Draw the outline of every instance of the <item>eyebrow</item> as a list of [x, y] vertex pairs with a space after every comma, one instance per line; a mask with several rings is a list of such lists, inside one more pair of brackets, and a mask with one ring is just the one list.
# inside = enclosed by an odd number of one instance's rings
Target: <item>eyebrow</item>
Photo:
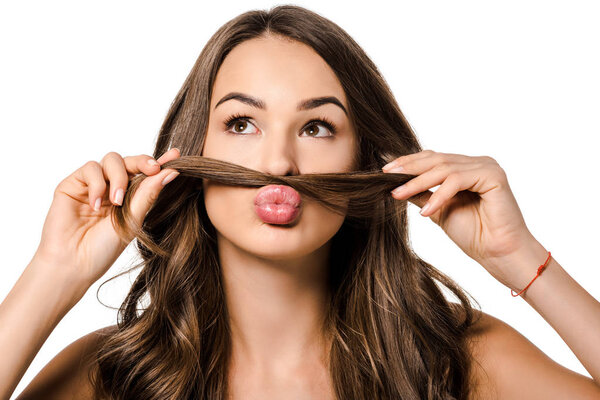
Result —
[[[346, 109], [339, 99], [334, 96], [322, 96], [324, 97], [319, 97], [302, 100], [297, 106], [297, 111], [313, 109], [325, 104], [332, 104], [336, 105], [342, 109], [346, 115], [348, 114]], [[230, 92], [218, 101], [214, 108], [215, 108], [226, 101], [234, 99], [242, 102], [248, 105], [262, 110], [266, 110], [266, 103], [262, 100], [240, 92]]]

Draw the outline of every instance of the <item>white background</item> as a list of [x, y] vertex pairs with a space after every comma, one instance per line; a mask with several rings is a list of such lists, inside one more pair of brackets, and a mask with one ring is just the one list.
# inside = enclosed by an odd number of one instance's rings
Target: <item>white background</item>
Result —
[[[443, 152], [493, 156], [503, 167], [531, 232], [578, 282], [596, 298], [600, 300], [598, 242], [598, 147], [600, 96], [600, 29], [598, 4], [592, 1], [507, 1], [369, 2], [370, 8], [363, 3], [306, 1], [296, 2], [331, 19], [352, 35], [379, 67], [425, 148]], [[99, 161], [110, 150], [124, 155], [151, 154], [158, 130], [174, 97], [209, 37], [225, 22], [248, 9], [272, 7], [278, 3], [249, 1], [206, 3], [194, 2], [2, 2], [0, 8], [0, 126], [3, 148], [2, 162], [0, 299], [4, 299], [34, 254], [54, 189], [62, 179], [89, 160]], [[509, 323], [557, 362], [584, 375], [590, 376], [556, 332], [522, 298], [513, 298], [507, 289], [464, 253], [430, 219], [421, 217], [416, 206], [410, 205], [412, 243], [419, 255], [454, 278], [480, 302], [483, 310]], [[45, 343], [15, 391], [15, 398], [51, 358], [72, 341], [98, 328], [116, 323], [116, 311], [100, 304], [95, 295], [100, 283], [129, 266], [132, 254], [129, 248], [109, 271], [61, 321]], [[102, 302], [118, 308], [133, 278], [122, 277], [105, 285], [99, 293]], [[2, 320], [0, 329], [11, 329]]]

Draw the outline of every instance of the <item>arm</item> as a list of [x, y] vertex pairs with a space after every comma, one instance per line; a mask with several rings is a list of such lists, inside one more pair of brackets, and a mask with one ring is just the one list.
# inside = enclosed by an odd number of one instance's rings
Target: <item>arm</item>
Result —
[[2, 359], [0, 366], [0, 399], [8, 399], [14, 390], [41, 347], [58, 323], [64, 316], [81, 298], [85, 292], [80, 289], [83, 285], [71, 281], [59, 273], [60, 268], [43, 262], [34, 257], [0, 306], [0, 352]]
[[[416, 153], [401, 156], [382, 168], [384, 172], [395, 173], [402, 167], [401, 173], [412, 177], [403, 185], [392, 192], [393, 197], [399, 200], [409, 200], [421, 208], [421, 215], [431, 219], [470, 257], [478, 262], [495, 278], [506, 286], [518, 292], [528, 284], [536, 274], [538, 266], [544, 262], [548, 254], [545, 248], [531, 235], [508, 182], [506, 173], [493, 158], [486, 156], [473, 156], [424, 150]], [[549, 373], [558, 369], [540, 352], [536, 353], [528, 342], [518, 339], [504, 343], [517, 348], [514, 352], [487, 346], [492, 359], [500, 361], [489, 365], [495, 372], [500, 386], [506, 388], [512, 384], [520, 384], [531, 396], [516, 394], [514, 398], [540, 398], [544, 392], [547, 398], [570, 398], [574, 397], [557, 397], [557, 393], [593, 390], [597, 392], [600, 384], [600, 304], [563, 270], [556, 260], [551, 258], [543, 272], [522, 296], [559, 334], [594, 379], [568, 379], [567, 375], [575, 372]], [[515, 338], [517, 333], [510, 329], [500, 329], [498, 324], [492, 324], [496, 333], [503, 330], [504, 334], [483, 334], [484, 337], [505, 339], [507, 335]], [[427, 189], [440, 185], [434, 193]], [[547, 372], [553, 379], [544, 379]], [[593, 398], [600, 398], [596, 393]]]
[[[546, 268], [536, 280], [522, 295], [523, 299], [529, 304], [554, 328], [594, 379], [595, 383], [600, 387], [600, 303], [593, 297], [570, 276], [552, 256]], [[521, 261], [524, 270], [529, 272], [529, 282], [536, 272], [537, 268], [547, 256], [547, 250], [536, 241], [530, 248], [530, 254], [523, 254]]]
[[[481, 368], [474, 371], [478, 381], [482, 382], [486, 378], [490, 390], [484, 398], [573, 399], [600, 399], [600, 303], [582, 288], [561, 266], [552, 256], [541, 274], [521, 296], [553, 327], [594, 379], [593, 380], [568, 369], [555, 362], [514, 329], [502, 321], [485, 314], [480, 323], [474, 329], [473, 354]], [[545, 248], [536, 241], [525, 247], [526, 251], [517, 256], [512, 260], [517, 270], [524, 271], [515, 280], [513, 289], [517, 291], [525, 287], [535, 275], [538, 267], [546, 258], [548, 254]]]
[[[123, 206], [127, 208], [128, 224], [133, 222], [138, 227], [142, 226], [143, 220], [164, 186], [165, 176], [177, 171], [169, 168], [161, 169], [161, 164], [179, 157], [179, 149], [173, 148], [156, 160], [146, 155], [122, 157], [117, 152], [110, 152], [99, 162], [89, 161], [60, 182], [55, 190], [52, 203], [45, 220], [39, 246], [33, 258], [0, 306], [0, 354], [4, 357], [0, 362], [0, 400], [7, 399], [14, 390], [36, 354], [60, 320], [83, 296], [89, 287], [109, 269], [134, 237], [124, 239], [122, 231], [117, 232], [113, 223], [114, 207]], [[129, 177], [140, 174], [146, 176], [136, 182], [136, 189], [125, 192], [129, 185]], [[117, 199], [115, 189], [123, 189], [125, 197]]]

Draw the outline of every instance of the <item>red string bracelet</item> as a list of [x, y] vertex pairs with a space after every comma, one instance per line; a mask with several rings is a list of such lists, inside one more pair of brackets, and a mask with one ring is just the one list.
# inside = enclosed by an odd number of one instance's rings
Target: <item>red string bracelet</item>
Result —
[[528, 285], [518, 293], [517, 294], [513, 294], [514, 291], [511, 288], [511, 294], [514, 298], [522, 294], [533, 282], [540, 275], [542, 271], [546, 266], [551, 256], [551, 254], [549, 250], [548, 252], [548, 256], [544, 264], [540, 265], [537, 270], [537, 274], [536, 275]]

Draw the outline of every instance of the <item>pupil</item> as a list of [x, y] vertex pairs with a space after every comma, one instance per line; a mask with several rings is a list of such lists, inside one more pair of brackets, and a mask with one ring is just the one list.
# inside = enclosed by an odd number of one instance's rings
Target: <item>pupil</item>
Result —
[[[244, 123], [245, 125], [245, 122], [238, 122], [237, 128], [238, 127], [243, 126]], [[243, 131], [243, 128], [242, 129]]]

